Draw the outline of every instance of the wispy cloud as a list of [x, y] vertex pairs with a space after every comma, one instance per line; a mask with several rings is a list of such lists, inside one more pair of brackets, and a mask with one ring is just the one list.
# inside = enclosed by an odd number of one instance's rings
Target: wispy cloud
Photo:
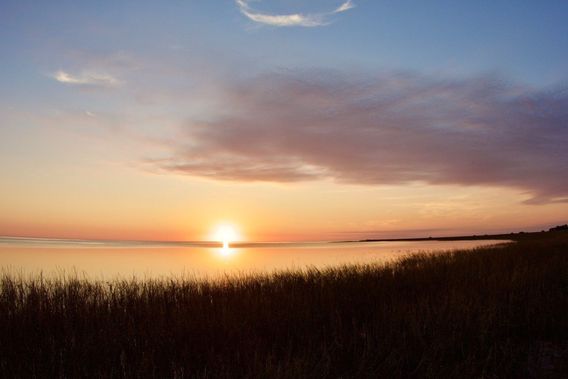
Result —
[[72, 74], [62, 70], [59, 70], [52, 74], [52, 78], [61, 83], [72, 85], [88, 86], [101, 87], [115, 87], [120, 85], [123, 83], [121, 81], [111, 75], [105, 73], [101, 73], [88, 71], [77, 74]]
[[355, 4], [351, 1], [353, 0], [347, 0], [337, 8], [334, 11], [334, 13], [339, 13], [347, 11], [355, 7]]
[[243, 82], [228, 84], [222, 90], [227, 108], [234, 111], [217, 120], [206, 122], [188, 121], [179, 139], [171, 146], [171, 156], [155, 163], [167, 171], [222, 180], [288, 182], [325, 179], [365, 185], [400, 184], [418, 182], [432, 184], [454, 184], [468, 186], [491, 186], [513, 188], [526, 192], [532, 203], [568, 202], [568, 92], [562, 88], [558, 91], [542, 91], [511, 84], [491, 77], [481, 77], [458, 80], [399, 73], [372, 75], [311, 70], [270, 73]]
[[344, 12], [355, 7], [354, 3], [350, 0], [348, 0], [332, 11], [306, 14], [299, 13], [283, 14], [270, 14], [257, 11], [250, 7], [250, 0], [236, 0], [236, 3], [243, 15], [255, 22], [268, 25], [281, 27], [286, 26], [291, 26], [314, 27], [327, 25], [331, 22], [329, 17], [334, 14]]

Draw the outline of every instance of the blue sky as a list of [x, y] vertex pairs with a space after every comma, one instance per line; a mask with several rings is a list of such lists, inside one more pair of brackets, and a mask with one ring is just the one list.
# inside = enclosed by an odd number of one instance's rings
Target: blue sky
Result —
[[[234, 1], [188, 1], [155, 2], [141, 1], [102, 1], [90, 4], [70, 1], [37, 2], [21, 1], [3, 1], [0, 18], [3, 28], [0, 44], [3, 51], [4, 80], [15, 80], [14, 76], [25, 76], [67, 65], [66, 57], [74, 50], [85, 50], [101, 54], [121, 51], [142, 54], [175, 54], [167, 48], [184, 48], [213, 55], [221, 54], [227, 59], [260, 61], [258, 69], [280, 66], [353, 66], [377, 69], [416, 70], [432, 72], [446, 71], [469, 74], [492, 71], [513, 79], [536, 84], [552, 84], [566, 79], [567, 71], [565, 63], [568, 57], [568, 27], [565, 21], [568, 5], [563, 1], [484, 1], [468, 2], [444, 1], [357, 1], [354, 8], [332, 18], [329, 25], [318, 27], [276, 27], [260, 24], [243, 17]], [[338, 7], [339, 1], [263, 1], [252, 3], [255, 8], [267, 13], [323, 12]]]
[[[486, 1], [466, 2], [444, 1], [356, 1], [353, 8], [329, 18], [329, 25], [317, 27], [277, 27], [252, 21], [243, 15], [235, 1], [141, 1], [102, 1], [94, 3], [67, 1], [40, 2], [28, 1], [5, 1], [1, 3], [0, 21], [3, 31], [0, 37], [0, 48], [3, 52], [0, 96], [5, 104], [46, 106], [50, 102], [73, 104], [80, 100], [64, 88], [56, 89], [50, 75], [58, 70], [81, 71], [89, 60], [91, 66], [103, 66], [118, 56], [137, 66], [138, 81], [151, 81], [146, 62], [162, 60], [161, 65], [191, 70], [191, 65], [214, 66], [228, 75], [241, 76], [288, 68], [328, 68], [344, 70], [406, 71], [449, 77], [466, 77], [480, 75], [495, 75], [501, 79], [538, 87], [553, 87], [565, 84], [568, 74], [568, 23], [564, 22], [568, 7], [565, 1]], [[254, 1], [252, 6], [266, 14], [319, 13], [335, 9], [342, 1]], [[160, 87], [175, 86], [179, 81], [179, 73], [157, 77]], [[94, 67], [104, 71], [107, 67]]]

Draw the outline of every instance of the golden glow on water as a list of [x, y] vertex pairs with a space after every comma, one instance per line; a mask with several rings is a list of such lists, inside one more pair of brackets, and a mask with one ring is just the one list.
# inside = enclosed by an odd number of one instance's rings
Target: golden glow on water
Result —
[[301, 269], [308, 267], [319, 268], [349, 264], [383, 263], [417, 251], [429, 252], [474, 247], [503, 242], [501, 241], [422, 241], [414, 242], [342, 243], [249, 245], [236, 247], [186, 246], [164, 245], [159, 246], [126, 244], [122, 247], [108, 246], [103, 243], [91, 243], [89, 247], [79, 244], [62, 245], [38, 243], [31, 244], [15, 243], [0, 243], [0, 271], [5, 270], [18, 273], [36, 274], [41, 271], [47, 276], [75, 273], [92, 279], [108, 279], [116, 277], [129, 278], [172, 278], [184, 276], [200, 278], [211, 278], [240, 273], [267, 273], [280, 270]]
[[217, 250], [218, 255], [222, 257], [223, 258], [229, 258], [235, 255], [236, 251], [236, 249], [229, 247], [229, 243], [227, 242], [223, 242], [223, 247]]

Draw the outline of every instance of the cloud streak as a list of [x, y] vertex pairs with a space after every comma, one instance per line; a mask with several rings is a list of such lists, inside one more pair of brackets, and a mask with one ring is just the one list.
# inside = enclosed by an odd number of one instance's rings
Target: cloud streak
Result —
[[270, 14], [257, 11], [250, 7], [250, 0], [236, 0], [236, 3], [241, 13], [249, 19], [257, 23], [274, 26], [283, 27], [297, 26], [310, 27], [324, 26], [330, 23], [330, 17], [334, 14], [345, 12], [355, 7], [355, 5], [351, 0], [347, 0], [332, 11], [328, 12], [313, 13], [307, 14], [298, 13], [284, 14]]
[[105, 73], [101, 73], [89, 71], [78, 74], [72, 74], [62, 70], [59, 70], [51, 75], [52, 78], [61, 83], [69, 85], [87, 86], [98, 87], [115, 87], [121, 85], [121, 81], [111, 75]]
[[271, 73], [231, 85], [223, 90], [227, 107], [234, 111], [220, 119], [201, 123], [190, 121], [184, 126], [182, 135], [173, 146], [170, 157], [155, 163], [167, 171], [222, 180], [288, 182], [328, 179], [338, 182], [368, 185], [397, 185], [417, 182], [438, 185], [491, 186], [515, 188], [526, 192], [532, 203], [568, 202], [568, 93], [565, 89], [556, 91], [541, 91], [514, 85], [489, 77], [482, 77], [459, 80], [433, 78], [415, 74], [358, 75], [314, 70]]
[[353, 0], [348, 0], [342, 4], [337, 8], [334, 11], [334, 13], [339, 13], [347, 11], [355, 7], [355, 4], [351, 1]]

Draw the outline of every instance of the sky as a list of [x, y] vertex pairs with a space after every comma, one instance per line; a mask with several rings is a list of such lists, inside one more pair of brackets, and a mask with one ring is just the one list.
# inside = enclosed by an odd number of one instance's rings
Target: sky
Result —
[[565, 1], [454, 1], [310, 0], [234, 0], [98, 1], [0, 1], [0, 235], [75, 238], [156, 240], [204, 240], [219, 223], [233, 223], [242, 239], [267, 241], [322, 240], [472, 234], [544, 229], [567, 221], [568, 213], [568, 25], [565, 21], [568, 5]]

